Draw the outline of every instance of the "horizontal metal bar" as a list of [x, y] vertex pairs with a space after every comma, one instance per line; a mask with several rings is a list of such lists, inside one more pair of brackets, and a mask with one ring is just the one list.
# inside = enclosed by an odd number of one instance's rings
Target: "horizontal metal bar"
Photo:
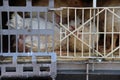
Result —
[[56, 10], [54, 11], [58, 10], [69, 9], [82, 9], [80, 10], [85, 9], [97, 9], [95, 10], [100, 9], [119, 9], [120, 7], [95, 7], [97, 8], [89, 7], [67, 7], [53, 8], [45, 7], [37, 6], [33, 6], [29, 7], [25, 6], [19, 6], [21, 7], [15, 6], [16, 7], [12, 6], [7, 7], [9, 6], [0, 6], [0, 11], [20, 11], [18, 12], [22, 11], [23, 13], [23, 11], [28, 12], [26, 11], [31, 12], [33, 11], [38, 12], [36, 11], [41, 12], [46, 12], [50, 10]]
[[118, 6], [109, 7], [111, 6], [107, 7], [94, 7], [96, 8], [90, 7], [59, 7], [63, 10], [64, 9], [82, 9], [80, 10], [85, 9], [109, 9], [107, 8], [112, 9], [119, 9], [120, 7]]
[[0, 55], [7, 56], [51, 56], [56, 54], [53, 52], [28, 52], [26, 53], [16, 53], [18, 54], [14, 53], [8, 53], [0, 54]]
[[[24, 29], [12, 29], [14, 30], [2, 29], [4, 30], [0, 30], [0, 33], [5, 35], [10, 34], [17, 34], [15, 33], [20, 34], [53, 34], [54, 31], [51, 29], [28, 29], [30, 30]], [[90, 32], [92, 33], [88, 32], [82, 33], [82, 32], [78, 34], [120, 34], [120, 32]], [[72, 35], [72, 34], [71, 33], [71, 35]]]
[[0, 67], [14, 67], [18, 66], [27, 67], [31, 66], [32, 67], [36, 66], [41, 67], [47, 67], [51, 66], [51, 62], [50, 64], [39, 64], [35, 63], [32, 63], [28, 64], [23, 64], [25, 65], [21, 64], [4, 64], [0, 65]]
[[20, 34], [29, 35], [42, 35], [40, 34], [45, 35], [54, 35], [54, 30], [50, 29], [35, 29], [29, 30], [31, 29], [28, 30], [22, 29], [19, 29], [15, 30], [1, 30], [1, 34], [6, 35], [14, 35], [18, 34], [22, 35]]
[[90, 69], [89, 74], [97, 75], [95, 74], [99, 74], [106, 75], [104, 74], [109, 75], [120, 75], [120, 70], [111, 70], [107, 69], [109, 70], [97, 70], [91, 71]]
[[16, 56], [14, 57], [19, 56], [24, 56], [22, 57], [27, 56], [25, 57], [30, 56], [43, 56], [41, 57], [51, 56], [51, 60], [52, 62], [56, 62], [56, 53], [52, 52], [28, 52], [26, 53], [16, 53], [18, 54], [14, 53], [6, 53], [0, 54], [0, 56], [11, 56], [9, 57], [14, 56], [12, 57]]
[[19, 6], [13, 7], [9, 7], [5, 6], [7, 7], [1, 6], [0, 7], [0, 11], [11, 11], [24, 12], [22, 11], [27, 12], [48, 12], [48, 7], [32, 7], [34, 6], [30, 7], [22, 7], [24, 6], [18, 7]]
[[[120, 70], [96, 70], [94, 71], [90, 71], [89, 74], [94, 75], [119, 75], [120, 74]], [[58, 74], [86, 74], [86, 71], [85, 73], [86, 70], [57, 70]]]

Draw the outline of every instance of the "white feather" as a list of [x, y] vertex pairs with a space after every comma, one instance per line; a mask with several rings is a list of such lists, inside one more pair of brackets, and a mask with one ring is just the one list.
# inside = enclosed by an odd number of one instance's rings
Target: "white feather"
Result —
[[[54, 45], [57, 46], [59, 45], [59, 38], [58, 37], [60, 36], [59, 32], [59, 28], [57, 26], [53, 26], [53, 23], [49, 22], [46, 22], [45, 19], [41, 18], [40, 17], [38, 21], [38, 18], [31, 18], [33, 19], [29, 18], [25, 18], [23, 21], [23, 19], [20, 15], [16, 14], [17, 15], [13, 14], [12, 16], [12, 20], [11, 18], [10, 22], [7, 23], [8, 27], [9, 25], [11, 29], [29, 29], [27, 30], [32, 29], [52, 29], [54, 27], [55, 32], [55, 36], [54, 40], [57, 41], [54, 43], [58, 43]], [[46, 39], [45, 36], [40, 36], [40, 38], [37, 37], [39, 36], [34, 35], [34, 37], [33, 35], [31, 40], [31, 37], [32, 36], [27, 35], [26, 39], [25, 37], [25, 42], [28, 47], [31, 47], [31, 44], [33, 44], [32, 48], [33, 47], [34, 48], [38, 48], [38, 44], [39, 46], [38, 41], [40, 39], [40, 48], [41, 50], [45, 49]], [[51, 49], [52, 45], [52, 40], [50, 36], [46, 38], [49, 39], [47, 41], [50, 43], [47, 43], [48, 47], [50, 47]]]

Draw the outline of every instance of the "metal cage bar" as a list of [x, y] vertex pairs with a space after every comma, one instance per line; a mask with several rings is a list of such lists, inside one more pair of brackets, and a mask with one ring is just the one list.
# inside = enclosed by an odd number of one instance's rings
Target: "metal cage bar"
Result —
[[[1, 77], [6, 76], [11, 76], [9, 77], [16, 76], [27, 76], [25, 77], [34, 76], [42, 76], [44, 77], [49, 76], [54, 80], [55, 80], [56, 74], [57, 74], [56, 69], [57, 71], [56, 64], [56, 54], [54, 51], [54, 41], [53, 43], [54, 37], [54, 25], [55, 27], [54, 18], [54, 13], [53, 11], [49, 12], [49, 8], [53, 8], [54, 6], [54, 0], [49, 0], [49, 5], [44, 7], [43, 6], [35, 7], [37, 6], [32, 6], [32, 0], [26, 0], [26, 6], [10, 6], [9, 4], [9, 0], [3, 0], [3, 6], [0, 6], [0, 48], [0, 56], [5, 59], [1, 60], [0, 61], [3, 64], [0, 64], [1, 75], [0, 75]], [[8, 47], [8, 51], [3, 51], [3, 47], [4, 43], [2, 43], [3, 39], [4, 38], [2, 37], [7, 35], [8, 37]], [[2, 25], [2, 19], [3, 15], [2, 14], [3, 12], [7, 14], [7, 20], [5, 26]], [[51, 21], [48, 21], [48, 14], [52, 14]], [[45, 16], [45, 18], [41, 18], [41, 14]], [[38, 44], [37, 45], [33, 42], [35, 42], [35, 39]], [[41, 49], [45, 46], [46, 49], [43, 50]], [[13, 46], [15, 50], [14, 51], [10, 50], [12, 49]], [[14, 39], [14, 41], [12, 42], [11, 39]], [[5, 27], [7, 28], [8, 26], [8, 29], [4, 29]], [[39, 47], [37, 49], [36, 45], [37, 46]], [[26, 19], [26, 15], [28, 16]], [[49, 47], [50, 45], [50, 49], [49, 51]], [[25, 59], [25, 61], [21, 61]], [[11, 46], [12, 43], [14, 44]], [[34, 14], [38, 13], [37, 14], [37, 15]], [[36, 52], [33, 51], [35, 50]], [[45, 60], [44, 58], [45, 56]], [[27, 59], [27, 63], [26, 61]]]
[[[113, 46], [111, 46], [116, 44], [115, 41], [116, 35], [119, 35], [120, 32], [117, 30], [113, 30], [116, 28], [118, 28], [118, 22], [120, 15], [119, 17], [119, 12], [117, 12], [119, 9], [119, 7], [105, 7], [87, 8], [69, 7], [61, 7], [62, 11], [70, 9], [69, 10], [69, 11], [73, 10], [73, 12], [81, 12], [80, 23], [80, 24], [75, 24], [80, 19], [74, 20], [69, 21], [69, 16], [67, 22], [69, 24], [63, 24], [62, 19], [63, 21], [62, 16], [63, 12], [61, 11], [60, 10], [61, 16], [60, 15], [61, 19], [60, 25], [63, 26], [60, 28], [62, 28], [60, 32], [61, 36], [60, 40], [61, 42], [61, 46], [63, 41], [67, 40], [68, 37], [70, 37], [69, 42], [68, 40], [66, 44], [68, 43], [73, 45], [73, 47], [70, 46], [66, 46], [67, 49], [66, 56], [64, 51], [63, 53], [60, 48], [61, 54], [60, 53], [59, 57], [70, 58], [80, 59], [99, 58], [111, 59], [119, 58], [119, 43], [117, 47]], [[99, 51], [101, 45], [100, 44], [98, 41], [100, 41], [99, 38], [103, 34], [102, 39], [103, 37], [102, 48], [103, 46], [102, 51]], [[111, 34], [111, 38], [109, 40], [111, 41], [109, 45], [109, 47], [110, 49], [107, 48], [109, 42], [107, 40], [110, 36]], [[74, 17], [75, 19], [78, 18], [78, 13], [75, 13]], [[103, 31], [99, 31], [99, 28], [103, 28], [105, 30]], [[70, 49], [70, 47], [72, 48], [73, 52], [67, 50], [71, 50]], [[71, 25], [73, 27], [71, 31], [70, 29]], [[66, 30], [66, 35], [63, 35], [63, 34]], [[76, 38], [77, 41], [75, 42], [74, 38]], [[79, 36], [77, 35], [81, 35], [81, 39]], [[101, 21], [102, 18], [103, 22], [103, 24]], [[83, 32], [78, 32], [81, 30]], [[84, 32], [85, 30], [89, 30], [85, 32]], [[87, 38], [86, 35], [89, 35]], [[110, 30], [109, 28], [108, 26], [110, 26]], [[88, 42], [86, 42], [87, 40], [88, 38]], [[86, 12], [87, 14], [83, 13]], [[110, 17], [110, 18], [108, 17], [109, 15]], [[77, 25], [76, 29], [75, 27]], [[79, 48], [77, 47], [78, 45], [79, 47]], [[77, 51], [75, 49], [76, 47]], [[87, 49], [87, 51], [84, 50]], [[68, 14], [69, 15], [70, 11]], [[74, 44], [77, 43], [76, 45]], [[84, 47], [87, 46], [86, 48]], [[60, 47], [63, 48], [65, 47]], [[102, 24], [102, 26], [100, 25]], [[87, 15], [89, 16], [86, 16]], [[103, 17], [104, 16], [106, 17]], [[115, 17], [112, 17], [113, 16]], [[110, 24], [112, 25], [109, 25]], [[74, 39], [71, 39], [72, 38]]]

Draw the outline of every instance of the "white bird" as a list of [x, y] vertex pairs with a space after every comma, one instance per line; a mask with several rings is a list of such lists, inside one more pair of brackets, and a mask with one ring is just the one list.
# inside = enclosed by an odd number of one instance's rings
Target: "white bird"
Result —
[[97, 27], [94, 25], [93, 25], [92, 21], [90, 26], [90, 22], [89, 22], [84, 25], [80, 24], [75, 27], [77, 28], [73, 28], [73, 30], [71, 31], [77, 30], [73, 33], [75, 34], [70, 36], [70, 41], [69, 39], [70, 43], [69, 41], [70, 45], [70, 49], [71, 51], [75, 51], [76, 50], [78, 52], [83, 52], [81, 51], [85, 52], [89, 52], [89, 50], [94, 49], [96, 48], [96, 44], [98, 43], [99, 38], [99, 34], [97, 32]]
[[[92, 21], [90, 22], [85, 22], [83, 25], [81, 20], [77, 15], [76, 19], [76, 23], [75, 20], [71, 20], [69, 23], [69, 25], [62, 25], [61, 23], [62, 27], [66, 27], [70, 30], [66, 33], [68, 34], [64, 37], [63, 36], [64, 41], [65, 39], [70, 42], [68, 42], [69, 44], [69, 50], [72, 51], [83, 52], [81, 51], [85, 52], [89, 52], [89, 50], [94, 49], [96, 48], [96, 44], [98, 43], [99, 38], [99, 34], [96, 32], [100, 30], [94, 25]], [[64, 38], [67, 36], [68, 37], [69, 34], [69, 38]]]
[[[75, 37], [76, 39], [76, 51], [82, 51], [82, 42], [83, 44], [83, 51], [89, 51], [89, 47], [95, 48], [94, 47], [95, 45], [98, 41], [99, 36], [98, 34], [93, 34], [95, 35], [90, 37], [89, 31], [90, 33], [94, 33], [96, 33], [97, 29], [96, 26], [93, 25], [93, 22], [90, 26], [89, 24], [91, 23], [86, 23], [88, 24], [84, 25], [79, 29], [76, 28], [78, 28], [82, 25], [81, 22], [81, 21], [77, 16], [77, 22], [74, 21], [76, 20], [71, 20], [69, 23], [69, 25], [65, 24], [64, 24], [60, 26], [53, 26], [53, 23], [49, 21], [46, 22], [45, 19], [41, 18], [25, 18], [23, 19], [20, 15], [16, 14], [14, 14], [13, 13], [12, 18], [7, 24], [12, 29], [34, 29], [32, 30], [37, 29], [54, 29], [55, 33], [54, 34], [54, 49], [56, 50], [60, 50], [60, 27], [64, 27], [63, 26], [67, 28], [72, 32], [72, 31], [77, 30], [74, 33], [77, 37], [78, 35], [77, 39], [75, 36], [71, 35], [70, 34], [69, 41], [69, 47], [70, 51], [73, 51], [74, 50], [75, 42], [74, 44], [75, 40]], [[31, 40], [31, 36], [30, 35], [26, 35], [28, 36], [25, 36], [25, 40], [22, 40], [25, 41], [25, 46], [29, 47], [28, 48], [32, 47], [34, 51], [37, 51], [39, 49], [43, 51], [47, 50], [46, 49], [46, 43], [47, 45], [47, 49], [48, 49], [52, 50], [51, 49], [53, 45], [52, 44], [52, 40], [50, 36], [46, 36], [46, 37], [42, 35], [38, 36], [39, 35], [33, 35]], [[63, 51], [64, 50], [68, 50], [66, 49], [67, 47], [67, 39], [66, 39], [62, 42], [61, 46]], [[69, 34], [68, 30], [67, 32], [67, 36]], [[62, 35], [62, 38], [66, 37]], [[75, 23], [76, 23], [76, 27], [75, 28]], [[90, 31], [90, 27], [91, 27], [91, 32]], [[40, 43], [39, 45], [39, 41], [40, 39]], [[20, 42], [21, 44], [22, 42], [22, 41]], [[41, 46], [40, 47], [40, 48], [37, 47]], [[47, 41], [48, 43], [45, 42]], [[47, 24], [47, 28], [46, 26]]]
[[[56, 49], [58, 49], [60, 44], [59, 43], [59, 35], [60, 37], [59, 31], [59, 29], [60, 31], [59, 26], [56, 26], [52, 24], [54, 23], [47, 21], [46, 23], [45, 19], [41, 18], [24, 18], [24, 19], [18, 14], [13, 14], [12, 17], [11, 21], [10, 19], [9, 22], [6, 24], [12, 29], [27, 29], [25, 30], [34, 29], [32, 30], [38, 29], [42, 30], [47, 29], [54, 29], [55, 33], [54, 31], [55, 35], [54, 33], [55, 48]], [[25, 47], [26, 45], [29, 49], [31, 47], [35, 50], [37, 50], [40, 45], [40, 51], [41, 50], [45, 50], [46, 46], [46, 44], [47, 44], [47, 48], [51, 48], [50, 49], [53, 47], [52, 42], [53, 38], [52, 40], [51, 36], [47, 36], [39, 35], [41, 36], [35, 35], [32, 36], [32, 37], [28, 35], [26, 35], [25, 38]], [[46, 42], [47, 40], [47, 43]], [[39, 43], [40, 41], [40, 44]]]

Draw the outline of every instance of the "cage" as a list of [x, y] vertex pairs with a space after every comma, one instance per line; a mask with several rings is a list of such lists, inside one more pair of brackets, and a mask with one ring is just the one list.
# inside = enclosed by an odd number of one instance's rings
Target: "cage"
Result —
[[[56, 55], [54, 51], [53, 52], [54, 46], [53, 48], [54, 32], [54, 23], [53, 19], [51, 19], [52, 21], [47, 22], [47, 13], [50, 13], [52, 17], [50, 18], [53, 18], [54, 14], [54, 12], [48, 12], [48, 8], [55, 6], [53, 5], [54, 1], [52, 0], [50, 0], [48, 6], [34, 7], [32, 7], [32, 5], [31, 0], [26, 0], [26, 5], [22, 6], [18, 6], [12, 5], [10, 0], [2, 0], [2, 4], [0, 7], [0, 47], [1, 61], [0, 65], [1, 69], [1, 75], [2, 77], [7, 76], [7, 77], [22, 76], [28, 77], [31, 76], [40, 76], [42, 77], [49, 76], [54, 80], [56, 75]], [[40, 45], [37, 47], [40, 47], [37, 52], [33, 52], [34, 46], [33, 41], [34, 43], [36, 39]], [[33, 19], [32, 14], [34, 13], [38, 15], [39, 15], [41, 12], [45, 17], [45, 19], [41, 18], [38, 16], [37, 17]], [[48, 51], [48, 45], [50, 45], [51, 51]], [[46, 26], [50, 25], [50, 27], [49, 28]], [[35, 28], [31, 28], [34, 26], [35, 26]], [[26, 41], [28, 42], [26, 46]], [[26, 17], [26, 16], [28, 16], [27, 20]], [[26, 38], [28, 37], [29, 39]], [[40, 25], [39, 23], [40, 21]], [[30, 48], [31, 46], [31, 50]]]
[[39, 6], [34, 4], [32, 0], [27, 0], [21, 5], [12, 4], [10, 0], [1, 0], [0, 9], [0, 53], [1, 61], [0, 65], [1, 69], [1, 76], [50, 76], [54, 80], [57, 74], [69, 74], [67, 73], [76, 74], [86, 74], [86, 80], [90, 79], [89, 78], [89, 74], [98, 74], [96, 73], [102, 74], [104, 71], [104, 74], [109, 74], [109, 71], [113, 72], [113, 74], [120, 69], [119, 67], [120, 53], [120, 40], [119, 17], [120, 19], [119, 12], [120, 7], [96, 7], [96, 0], [93, 0], [93, 7], [69, 7], [69, 5], [62, 7], [54, 8], [54, 0], [44, 0], [43, 5], [41, 1]]

